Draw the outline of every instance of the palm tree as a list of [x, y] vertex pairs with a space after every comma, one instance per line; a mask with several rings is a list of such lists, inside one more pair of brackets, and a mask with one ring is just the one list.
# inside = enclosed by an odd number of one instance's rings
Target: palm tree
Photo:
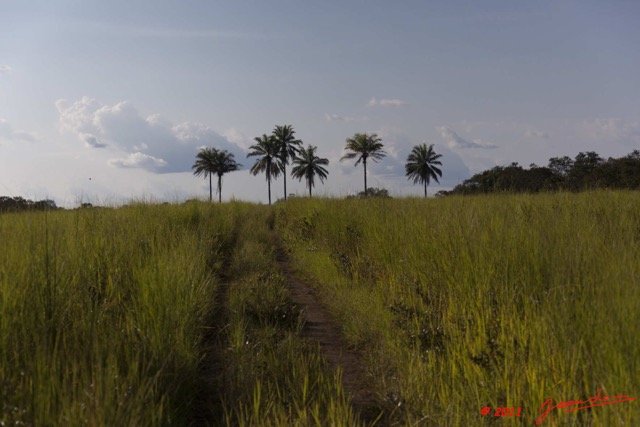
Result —
[[312, 188], [314, 185], [314, 179], [317, 174], [322, 183], [327, 178], [328, 172], [323, 166], [329, 163], [328, 159], [319, 157], [315, 155], [316, 147], [309, 145], [307, 148], [300, 151], [300, 157], [295, 157], [292, 163], [296, 165], [292, 169], [292, 176], [301, 180], [305, 177], [309, 191], [309, 196], [312, 197]]
[[225, 150], [219, 150], [215, 148], [205, 147], [200, 150], [196, 157], [196, 161], [192, 167], [194, 176], [204, 175], [205, 179], [209, 176], [210, 196], [210, 201], [212, 201], [212, 175], [216, 174], [218, 178], [218, 182], [217, 191], [219, 195], [219, 202], [221, 202], [222, 176], [228, 172], [237, 171], [241, 165], [236, 162], [233, 154]]
[[300, 150], [299, 146], [302, 144], [302, 140], [297, 140], [294, 136], [295, 132], [292, 125], [284, 125], [282, 126], [276, 126], [272, 134], [276, 141], [279, 148], [279, 155], [284, 177], [284, 199], [287, 200], [286, 177], [286, 166], [288, 163], [289, 158], [293, 158], [298, 154]]
[[258, 143], [250, 147], [251, 152], [248, 153], [247, 157], [256, 156], [260, 156], [250, 170], [253, 175], [256, 175], [265, 171], [268, 184], [268, 189], [269, 205], [271, 205], [271, 179], [277, 177], [283, 170], [280, 158], [280, 147], [274, 137], [264, 134], [262, 137], [253, 138]]
[[355, 164], [356, 167], [362, 161], [364, 169], [364, 178], [365, 196], [367, 196], [367, 159], [370, 158], [376, 162], [386, 156], [386, 152], [382, 150], [383, 144], [377, 134], [357, 133], [352, 137], [347, 139], [345, 149], [351, 151], [344, 155], [340, 160], [351, 159], [359, 157]]
[[408, 157], [405, 167], [406, 175], [409, 180], [413, 179], [415, 185], [420, 182], [424, 184], [424, 197], [427, 198], [427, 187], [432, 178], [439, 183], [438, 177], [442, 177], [442, 171], [436, 165], [441, 166], [441, 162], [438, 160], [442, 155], [436, 154], [433, 149], [433, 144], [428, 145], [422, 144], [414, 146]]

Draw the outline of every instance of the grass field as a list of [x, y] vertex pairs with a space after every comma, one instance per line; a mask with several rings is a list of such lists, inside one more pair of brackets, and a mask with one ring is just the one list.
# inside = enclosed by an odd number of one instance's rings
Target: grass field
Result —
[[[532, 426], [546, 398], [562, 401], [590, 398], [601, 389], [607, 394], [624, 394], [636, 397], [640, 390], [640, 352], [638, 326], [640, 322], [640, 194], [627, 192], [601, 192], [576, 194], [461, 197], [432, 200], [381, 200], [321, 201], [295, 200], [279, 208], [279, 227], [296, 260], [296, 267], [318, 286], [325, 303], [342, 324], [349, 341], [365, 351], [371, 379], [382, 403], [396, 411], [403, 423], [433, 425], [481, 425], [480, 408], [521, 407], [521, 422]], [[611, 406], [552, 416], [559, 425], [640, 425], [640, 407], [636, 401]], [[486, 423], [497, 421], [487, 416]]]
[[197, 369], [201, 355], [201, 337], [217, 286], [215, 272], [221, 267], [217, 259], [229, 239], [230, 217], [203, 204], [182, 207], [141, 205], [115, 209], [97, 209], [62, 212], [1, 215], [0, 222], [3, 255], [0, 265], [0, 398], [3, 424], [10, 425], [152, 425], [186, 423], [190, 404], [189, 391], [198, 387]]
[[[360, 421], [341, 385], [340, 374], [329, 369], [317, 344], [301, 338], [302, 314], [289, 298], [287, 284], [276, 260], [275, 240], [282, 241], [298, 277], [310, 284], [341, 327], [347, 344], [360, 351], [370, 387], [385, 415], [379, 423], [401, 425], [533, 425], [546, 398], [556, 402], [588, 398], [598, 393], [634, 397], [640, 394], [640, 193], [602, 191], [578, 194], [510, 195], [432, 199], [337, 200], [296, 198], [272, 207], [234, 202], [221, 205], [197, 202], [174, 205], [136, 204], [119, 208], [0, 215], [0, 425], [356, 425]], [[640, 403], [631, 401], [568, 413], [553, 409], [542, 425], [640, 425]], [[495, 418], [495, 408], [521, 408], [520, 417]], [[493, 409], [487, 417], [479, 413], [486, 405]]]

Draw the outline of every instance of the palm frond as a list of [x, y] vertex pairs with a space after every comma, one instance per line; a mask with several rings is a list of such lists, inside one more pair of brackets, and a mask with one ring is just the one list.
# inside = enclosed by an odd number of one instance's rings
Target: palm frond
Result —
[[426, 185], [430, 184], [432, 179], [439, 184], [439, 179], [442, 175], [442, 170], [436, 166], [441, 166], [439, 159], [443, 156], [433, 151], [433, 144], [429, 145], [423, 144], [414, 146], [407, 158], [407, 162], [405, 168], [407, 179], [412, 180], [414, 184], [420, 183], [425, 184], [425, 195], [426, 193]]
[[255, 175], [269, 171], [265, 179], [276, 178], [283, 170], [281, 162], [279, 158], [279, 148], [275, 139], [272, 135], [263, 134], [262, 137], [257, 137], [253, 139], [258, 143], [249, 147], [250, 151], [247, 155], [247, 157], [251, 157], [255, 156], [259, 157], [250, 169], [250, 173]]
[[381, 139], [377, 134], [356, 133], [354, 136], [346, 140], [345, 150], [350, 150], [340, 160], [348, 159], [352, 159], [360, 155], [356, 165], [365, 159], [370, 158], [376, 161], [385, 157], [387, 153], [382, 150], [383, 146]]
[[315, 153], [317, 147], [309, 145], [306, 149], [300, 150], [299, 156], [294, 157], [293, 161], [292, 176], [300, 180], [305, 179], [310, 192], [315, 185], [315, 178], [317, 175], [322, 183], [328, 177], [328, 171], [323, 166], [329, 163], [328, 159], [324, 158], [319, 158]]
[[[221, 188], [222, 176], [226, 173], [239, 170], [242, 165], [235, 161], [234, 154], [229, 152], [226, 150], [221, 150], [211, 147], [204, 147], [197, 153], [195, 162], [192, 167], [194, 176], [199, 176], [204, 175], [204, 179], [209, 178], [213, 175], [217, 175], [219, 179], [219, 184], [216, 192], [221, 192]], [[211, 195], [211, 180], [210, 182], [210, 197]]]

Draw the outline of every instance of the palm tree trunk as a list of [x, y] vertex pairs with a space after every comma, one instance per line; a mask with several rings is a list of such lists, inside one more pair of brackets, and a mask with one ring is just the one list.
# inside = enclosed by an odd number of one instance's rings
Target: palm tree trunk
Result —
[[284, 176], [283, 174], [284, 182], [284, 199], [286, 202], [287, 198], [286, 180], [286, 164], [283, 164], [284, 170]]
[[363, 161], [364, 171], [364, 184], [365, 192], [365, 196], [366, 198], [368, 194], [367, 189], [367, 168], [366, 157]]
[[427, 183], [425, 180], [424, 185], [424, 197], [427, 198]]
[[271, 205], [271, 181], [270, 168], [268, 164], [267, 168], [267, 172], [268, 190], [268, 197], [269, 205]]
[[211, 173], [209, 173], [209, 177], [210, 191], [210, 198], [209, 200], [211, 203], [212, 199], [212, 177]]
[[221, 203], [221, 187], [222, 189], [221, 181], [222, 175], [218, 175], [218, 187], [219, 199], [219, 203]]
[[309, 196], [311, 199], [312, 195], [312, 187], [310, 182], [308, 182], [309, 190]]

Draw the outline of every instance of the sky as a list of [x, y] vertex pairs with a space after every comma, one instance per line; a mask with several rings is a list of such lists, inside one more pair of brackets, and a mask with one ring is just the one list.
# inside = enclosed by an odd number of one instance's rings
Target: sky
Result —
[[[378, 133], [388, 157], [369, 165], [368, 186], [388, 189], [393, 196], [421, 196], [423, 188], [404, 177], [404, 163], [413, 146], [427, 142], [441, 156], [443, 177], [429, 186], [429, 194], [452, 188], [476, 172], [511, 163], [547, 165], [549, 158], [596, 150], [603, 158], [623, 156], [640, 147], [640, 2], [615, 0], [537, 1], [341, 1], [247, 0], [229, 1], [109, 0], [0, 0], [0, 195], [53, 200], [60, 206], [73, 207], [81, 203], [118, 204], [138, 199], [177, 202], [191, 198], [208, 198], [208, 181], [191, 173], [197, 151], [204, 146], [230, 150], [243, 169], [223, 176], [222, 198], [267, 203], [267, 185], [264, 175], [253, 176], [248, 171], [256, 159], [245, 157], [255, 137], [271, 133], [276, 125], [291, 124], [304, 145], [318, 146], [317, 154], [330, 160], [326, 183], [317, 182], [313, 194], [343, 197], [363, 190], [363, 169], [352, 161], [341, 161], [346, 139], [358, 132]], [[287, 178], [287, 192], [306, 195], [305, 182]], [[284, 196], [281, 177], [271, 188], [274, 199]]]

